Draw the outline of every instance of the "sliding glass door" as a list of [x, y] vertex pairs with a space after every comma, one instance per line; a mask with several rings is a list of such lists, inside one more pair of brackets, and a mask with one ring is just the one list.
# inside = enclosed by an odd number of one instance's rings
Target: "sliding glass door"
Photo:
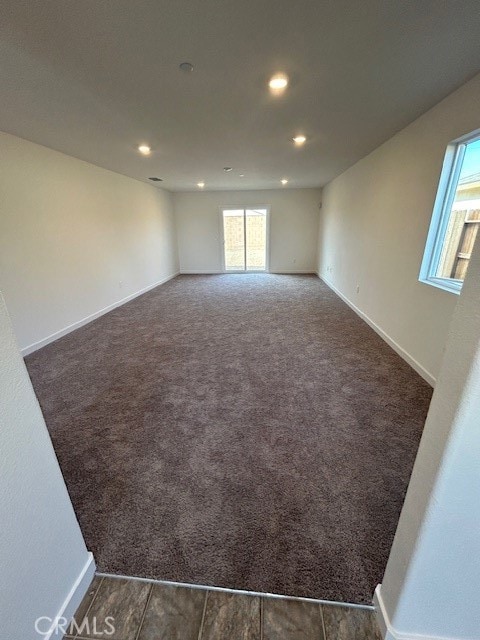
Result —
[[267, 221], [268, 209], [264, 207], [247, 209], [243, 208], [222, 209], [224, 260], [224, 267], [227, 272], [267, 271]]

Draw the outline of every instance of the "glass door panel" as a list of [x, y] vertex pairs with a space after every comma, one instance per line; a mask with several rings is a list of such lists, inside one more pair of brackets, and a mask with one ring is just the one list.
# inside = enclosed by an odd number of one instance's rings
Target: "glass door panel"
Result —
[[245, 255], [245, 217], [243, 209], [235, 210], [223, 210], [224, 253], [225, 259], [225, 271], [244, 271], [246, 266]]
[[246, 237], [246, 257], [245, 262], [247, 271], [262, 271], [266, 270], [266, 243], [267, 237], [266, 235], [267, 227], [266, 223], [267, 209], [246, 209], [245, 213]]

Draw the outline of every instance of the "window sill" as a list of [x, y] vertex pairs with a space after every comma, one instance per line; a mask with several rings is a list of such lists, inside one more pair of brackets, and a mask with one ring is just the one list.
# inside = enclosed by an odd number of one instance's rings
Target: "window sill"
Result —
[[462, 288], [463, 282], [459, 280], [450, 279], [444, 278], [430, 277], [428, 278], [420, 278], [419, 281], [425, 284], [427, 284], [451, 293], [458, 295], [460, 294]]

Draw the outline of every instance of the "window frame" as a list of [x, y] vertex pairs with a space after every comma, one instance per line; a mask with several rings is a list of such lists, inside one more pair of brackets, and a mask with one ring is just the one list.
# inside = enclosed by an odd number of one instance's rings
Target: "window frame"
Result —
[[462, 167], [467, 145], [480, 140], [480, 128], [449, 143], [445, 154], [426, 243], [419, 276], [419, 281], [452, 293], [459, 295], [463, 285], [463, 281], [450, 278], [443, 278], [436, 275], [454, 200]]
[[[261, 205], [224, 205], [219, 207], [219, 223], [221, 244], [220, 242], [221, 263], [222, 273], [229, 274], [249, 274], [270, 273], [270, 220], [271, 206], [263, 204]], [[258, 209], [262, 209], [266, 211], [266, 262], [264, 270], [227, 270], [225, 262], [225, 241], [223, 217], [223, 211], [230, 210], [243, 210], [245, 215], [246, 210], [255, 210]]]

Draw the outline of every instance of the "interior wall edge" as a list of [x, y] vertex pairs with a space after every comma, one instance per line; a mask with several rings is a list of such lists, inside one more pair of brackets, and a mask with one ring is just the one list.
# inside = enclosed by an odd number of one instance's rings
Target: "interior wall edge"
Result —
[[[65, 620], [70, 623], [88, 590], [95, 575], [95, 571], [96, 567], [93, 554], [89, 551], [89, 557], [84, 567], [73, 584], [71, 589], [57, 614], [52, 617], [53, 621], [61, 620]], [[54, 625], [47, 634], [43, 635], [43, 640], [49, 640], [58, 638], [58, 628]]]
[[[85, 543], [29, 374], [19, 351], [13, 328], [3, 297], [0, 292], [0, 404], [1, 408], [0, 449], [2, 453], [2, 481], [0, 485], [0, 518], [3, 533], [0, 537], [0, 562], [2, 577], [0, 596], [2, 615], [0, 629], [0, 640], [40, 638], [46, 632], [54, 638], [56, 634], [51, 633], [51, 624], [56, 615], [71, 615], [87, 590], [95, 569], [95, 562]], [[38, 633], [34, 628], [38, 620]]]
[[435, 376], [424, 367], [405, 349], [397, 342], [381, 327], [372, 320], [367, 314], [360, 310], [357, 306], [322, 275], [317, 272], [318, 277], [337, 295], [363, 320], [408, 364], [429, 384], [434, 388], [436, 381]]
[[57, 331], [43, 339], [25, 347], [20, 350], [22, 355], [26, 356], [85, 325], [141, 295], [165, 283], [179, 275], [178, 271], [152, 284], [145, 287], [138, 291], [107, 306], [92, 314], [81, 319], [62, 329]]
[[382, 586], [380, 583], [376, 588], [374, 593], [373, 600], [375, 611], [375, 615], [383, 640], [457, 640], [454, 638], [450, 638], [435, 636], [426, 636], [422, 634], [408, 634], [402, 633], [395, 629], [392, 625], [382, 597]]

